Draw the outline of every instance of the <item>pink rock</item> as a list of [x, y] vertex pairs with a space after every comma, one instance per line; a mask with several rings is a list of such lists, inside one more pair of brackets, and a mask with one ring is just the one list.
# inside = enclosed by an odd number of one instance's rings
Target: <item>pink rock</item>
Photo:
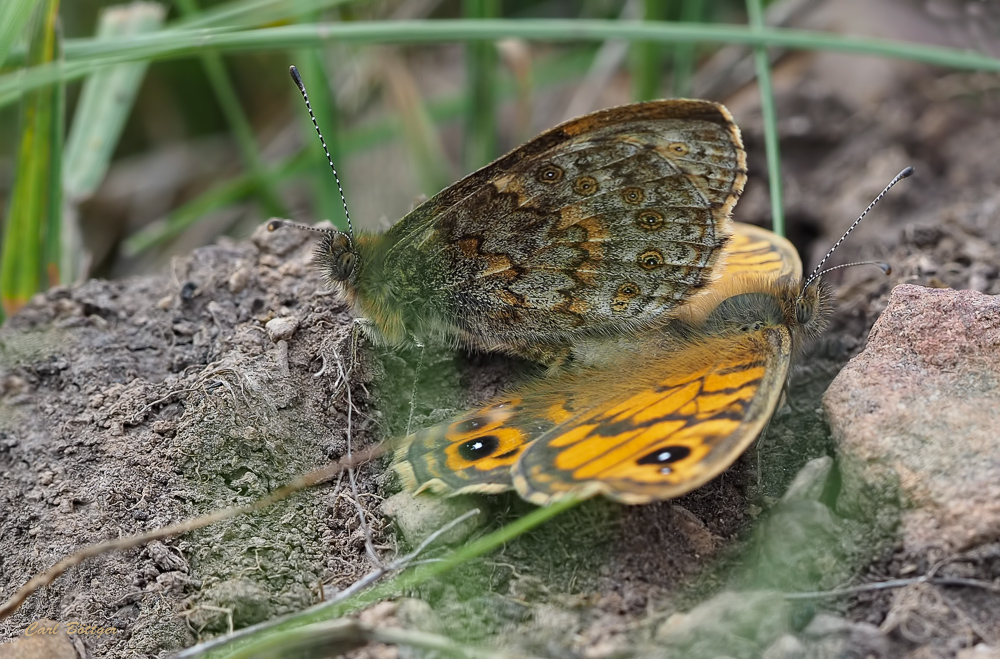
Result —
[[913, 551], [955, 551], [1000, 538], [1000, 297], [973, 292], [900, 285], [892, 291], [888, 305], [871, 331], [866, 349], [845, 367], [825, 393], [824, 404], [841, 460], [844, 487], [837, 507], [850, 514], [901, 520], [904, 548]]

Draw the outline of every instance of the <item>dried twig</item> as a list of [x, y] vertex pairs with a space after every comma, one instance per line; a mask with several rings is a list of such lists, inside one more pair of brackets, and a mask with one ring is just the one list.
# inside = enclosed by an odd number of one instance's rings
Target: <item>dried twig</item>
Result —
[[896, 579], [822, 591], [787, 593], [783, 596], [788, 600], [800, 600], [832, 598], [866, 592], [906, 587], [911, 585], [924, 583], [932, 585], [976, 587], [995, 593], [1000, 594], [1000, 585], [989, 581], [958, 577], [937, 577], [930, 574], [906, 579]]

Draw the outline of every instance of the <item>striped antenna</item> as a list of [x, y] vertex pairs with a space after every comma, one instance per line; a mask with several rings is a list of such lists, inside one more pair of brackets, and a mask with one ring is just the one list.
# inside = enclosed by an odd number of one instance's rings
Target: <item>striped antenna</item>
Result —
[[881, 269], [884, 275], [892, 274], [892, 268], [889, 263], [878, 261], [863, 261], [839, 265], [826, 269], [817, 274], [816, 278], [820, 277], [832, 271], [845, 268], [866, 265], [872, 265]]
[[272, 232], [277, 230], [282, 227], [286, 226], [293, 227], [300, 230], [310, 231], [327, 234], [331, 234], [333, 231], [329, 229], [315, 227], [283, 219], [271, 219], [267, 224], [267, 230]]
[[[847, 264], [822, 271], [823, 265], [872, 209], [885, 195], [899, 181], [912, 175], [914, 171], [912, 167], [906, 167], [890, 181], [890, 182], [869, 205], [854, 223], [848, 229], [820, 261], [809, 276], [802, 288], [803, 293], [813, 281], [823, 274], [833, 270], [854, 265], [859, 265], [863, 263]], [[887, 275], [890, 270], [888, 264], [876, 262], [864, 262], [863, 264], [872, 264], [879, 265]]]
[[[336, 182], [342, 201], [348, 226], [348, 232], [352, 239], [354, 235], [352, 223], [349, 214], [346, 198], [336, 169], [333, 162], [332, 157], [326, 144], [310, 103], [306, 89], [297, 68], [293, 64], [289, 70], [291, 76], [302, 96], [310, 116], [312, 123], [319, 138]], [[272, 228], [269, 223], [268, 228], [273, 231], [276, 227]], [[294, 223], [288, 223], [287, 224], [294, 225]]]

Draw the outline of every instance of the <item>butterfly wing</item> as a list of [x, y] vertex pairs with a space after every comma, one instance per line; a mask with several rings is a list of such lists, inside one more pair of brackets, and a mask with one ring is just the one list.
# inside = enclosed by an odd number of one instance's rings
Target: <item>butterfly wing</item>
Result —
[[729, 278], [734, 275], [750, 274], [767, 276], [776, 280], [782, 277], [793, 277], [800, 280], [802, 273], [802, 263], [796, 249], [788, 240], [768, 230], [749, 224], [734, 222], [732, 238], [724, 250], [725, 264], [723, 277]]
[[787, 327], [770, 325], [752, 333], [708, 338], [693, 344], [673, 338], [665, 331], [643, 351], [634, 351], [613, 368], [567, 373], [531, 383], [512, 396], [410, 436], [397, 451], [396, 468], [408, 488], [443, 493], [498, 492], [515, 487], [524, 498], [542, 506], [566, 497], [586, 498], [600, 493], [624, 503], [642, 503], [680, 496], [706, 483], [730, 466], [758, 436], [777, 404], [790, 362], [791, 338]]
[[[710, 338], [695, 345], [646, 356], [635, 363], [622, 363], [616, 373], [605, 372], [578, 384], [604, 389], [605, 401], [577, 406], [580, 412], [552, 428], [524, 449], [513, 469], [513, 484], [523, 498], [542, 506], [567, 497], [585, 498], [599, 493], [628, 504], [643, 503], [680, 496], [706, 483], [730, 466], [759, 435], [777, 405], [790, 363], [792, 340], [787, 326], [771, 325], [752, 333]], [[552, 386], [565, 393], [571, 408], [579, 388], [568, 388], [555, 381]]]
[[730, 232], [729, 215], [746, 181], [746, 161], [738, 129], [724, 106], [705, 101], [672, 100], [637, 104], [594, 113], [555, 127], [428, 200], [389, 231], [385, 261], [394, 264], [382, 274], [402, 277], [392, 288], [417, 291], [431, 300], [421, 310], [435, 316], [444, 333], [456, 335], [472, 346], [521, 352], [525, 346], [564, 341], [576, 335], [628, 331], [662, 322], [670, 311], [711, 280], [711, 271]]
[[443, 423], [421, 430], [405, 439], [396, 453], [395, 467], [407, 489], [452, 494], [479, 492], [497, 492], [511, 489], [511, 469], [527, 446], [536, 438], [570, 416], [571, 412], [557, 401], [542, 400], [529, 394], [526, 399], [524, 395], [512, 395]]
[[[644, 362], [646, 353], [678, 352], [684, 349], [662, 341], [635, 349], [635, 337], [630, 337], [627, 345], [613, 345], [606, 338], [591, 347], [583, 361], [601, 365], [612, 375], [607, 383], [579, 382], [579, 376], [568, 375], [554, 381], [544, 380], [521, 387], [519, 392], [448, 421], [420, 431], [406, 438], [397, 452], [395, 466], [408, 489], [429, 490], [441, 493], [496, 492], [512, 488], [511, 470], [529, 444], [569, 419], [580, 409], [597, 408], [619, 385], [612, 374], [622, 369], [621, 358], [624, 353], [639, 354]], [[788, 241], [766, 230], [750, 225], [734, 222], [734, 236], [726, 249], [727, 261], [726, 278], [751, 274], [777, 277], [794, 273], [797, 278], [801, 272], [801, 263], [795, 250]]]

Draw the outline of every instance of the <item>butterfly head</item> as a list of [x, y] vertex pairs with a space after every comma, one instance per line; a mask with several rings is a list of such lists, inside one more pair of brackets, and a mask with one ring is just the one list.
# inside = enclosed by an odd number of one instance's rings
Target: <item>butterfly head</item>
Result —
[[360, 258], [355, 242], [349, 234], [334, 230], [326, 232], [318, 244], [314, 253], [314, 259], [324, 276], [330, 283], [351, 284], [355, 283], [360, 262]]
[[814, 279], [799, 292], [792, 302], [787, 314], [788, 326], [798, 328], [797, 334], [803, 338], [813, 337], [821, 334], [825, 328], [832, 309], [832, 296], [830, 287], [820, 279]]
[[273, 219], [267, 225], [268, 231], [275, 231], [282, 227], [291, 227], [299, 230], [317, 232], [322, 234], [314, 252], [314, 260], [324, 277], [330, 284], [355, 285], [361, 259], [356, 243], [351, 234], [332, 229], [314, 227], [286, 220]]
[[[296, 67], [291, 65], [289, 72], [300, 92], [334, 177], [343, 205], [348, 229], [347, 233], [334, 230], [316, 229], [285, 221], [284, 225], [293, 225], [303, 228], [321, 231], [324, 235], [315, 252], [315, 260], [324, 276], [330, 284], [350, 284], [346, 288], [350, 291], [356, 282], [359, 260], [359, 254], [355, 245], [353, 228], [343, 189], [331, 155], [312, 109], [305, 86]], [[273, 230], [274, 221], [268, 227]]]

